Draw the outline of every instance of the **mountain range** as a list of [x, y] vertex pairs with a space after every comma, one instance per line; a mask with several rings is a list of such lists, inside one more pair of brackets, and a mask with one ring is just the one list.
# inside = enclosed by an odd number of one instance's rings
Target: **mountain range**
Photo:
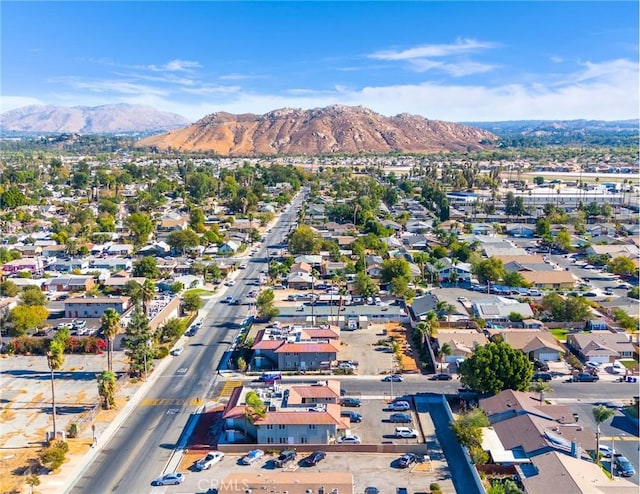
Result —
[[444, 151], [473, 151], [489, 146], [497, 139], [491, 132], [459, 124], [426, 119], [420, 116], [405, 114], [389, 117], [378, 114], [367, 108], [335, 105], [308, 110], [285, 108], [272, 111], [263, 115], [249, 114], [234, 115], [222, 112], [211, 114], [187, 127], [148, 137], [138, 141], [139, 146], [162, 150], [171, 149], [183, 151], [207, 151], [226, 156], [273, 154], [293, 155], [378, 153], [403, 152], [428, 153]]
[[39, 133], [68, 133], [91, 134], [138, 133], [164, 131], [185, 126], [190, 123], [187, 119], [177, 114], [159, 111], [149, 106], [125, 104], [109, 104], [93, 107], [66, 107], [50, 105], [34, 105], [11, 110], [0, 114], [0, 129], [4, 132]]

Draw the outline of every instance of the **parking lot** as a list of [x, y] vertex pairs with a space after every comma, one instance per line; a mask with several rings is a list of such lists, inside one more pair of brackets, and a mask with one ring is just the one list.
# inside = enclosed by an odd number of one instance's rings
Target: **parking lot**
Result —
[[[284, 472], [292, 472], [299, 474], [310, 472], [326, 473], [329, 481], [332, 472], [348, 472], [354, 475], [354, 493], [363, 494], [367, 487], [373, 486], [379, 489], [380, 494], [395, 494], [397, 487], [406, 487], [409, 493], [428, 492], [430, 482], [439, 482], [443, 493], [455, 493], [445, 462], [438, 460], [432, 460], [415, 464], [406, 469], [398, 468], [397, 463], [400, 454], [328, 452], [325, 459], [312, 468], [304, 466], [302, 460], [309, 454], [300, 452], [295, 461], [283, 469], [278, 469], [273, 466], [274, 455], [268, 455], [251, 465], [239, 465], [242, 455], [227, 454], [221, 462], [202, 472], [197, 472], [192, 468], [195, 461], [201, 458], [204, 453], [186, 455], [179, 471], [185, 473], [185, 480], [182, 485], [166, 487], [152, 487], [150, 492], [185, 493], [202, 493], [213, 492], [221, 486], [225, 477], [232, 473], [260, 473], [265, 479], [265, 483], [269, 482], [269, 477], [274, 477]], [[242, 489], [241, 494], [246, 492]]]

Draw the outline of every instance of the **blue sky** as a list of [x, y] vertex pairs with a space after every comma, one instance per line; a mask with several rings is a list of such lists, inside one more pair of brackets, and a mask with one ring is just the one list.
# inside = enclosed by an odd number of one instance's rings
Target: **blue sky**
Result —
[[483, 121], [537, 119], [626, 119], [639, 117], [638, 1], [434, 2], [19, 2], [1, 2], [1, 111], [32, 104], [51, 104], [69, 106], [130, 102], [178, 113], [194, 121], [212, 112], [263, 113], [282, 107], [313, 108], [332, 104], [361, 105], [388, 116], [406, 112], [446, 121]]

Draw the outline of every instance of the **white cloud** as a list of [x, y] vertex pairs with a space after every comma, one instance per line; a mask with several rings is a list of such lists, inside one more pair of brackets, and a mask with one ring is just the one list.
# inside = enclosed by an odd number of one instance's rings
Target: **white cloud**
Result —
[[3, 95], [0, 99], [0, 114], [14, 109], [32, 105], [43, 105], [47, 103], [45, 103], [39, 99], [31, 97], [25, 96], [5, 96]]
[[183, 72], [188, 72], [201, 67], [200, 63], [195, 61], [191, 61], [178, 59], [175, 59], [161, 66], [151, 65], [145, 66], [150, 70], [154, 71]]
[[[82, 81], [72, 78], [57, 80], [73, 90], [41, 98], [51, 104], [95, 106], [99, 104], [125, 102], [149, 105], [161, 110], [177, 113], [195, 121], [210, 113], [221, 111], [233, 113], [264, 113], [278, 108], [289, 107], [306, 109], [326, 106], [332, 104], [361, 105], [385, 115], [404, 113], [417, 114], [430, 119], [450, 121], [483, 121], [541, 119], [593, 119], [612, 120], [638, 118], [640, 105], [638, 82], [638, 63], [623, 58], [596, 63], [588, 61], [580, 65], [574, 73], [563, 76], [543, 74], [536, 77], [528, 77], [528, 83], [506, 84], [491, 87], [479, 84], [452, 84], [429, 82], [414, 84], [357, 87], [337, 85], [330, 89], [293, 87], [279, 94], [249, 92], [238, 86], [227, 86], [198, 82], [194, 87], [179, 85], [161, 89], [148, 84], [138, 84], [123, 80], [107, 81]], [[14, 95], [2, 97], [3, 110], [42, 102], [38, 99]]]
[[494, 48], [496, 44], [489, 42], [485, 42], [469, 39], [458, 39], [454, 44], [439, 44], [423, 45], [400, 51], [394, 50], [389, 50], [379, 51], [368, 55], [369, 58], [384, 60], [409, 60], [436, 57], [443, 57], [468, 53]]
[[447, 63], [425, 59], [414, 59], [409, 62], [416, 72], [426, 72], [430, 70], [439, 70], [455, 77], [460, 77], [475, 74], [488, 72], [496, 68], [496, 65], [485, 64], [474, 62], [465, 61], [457, 63]]

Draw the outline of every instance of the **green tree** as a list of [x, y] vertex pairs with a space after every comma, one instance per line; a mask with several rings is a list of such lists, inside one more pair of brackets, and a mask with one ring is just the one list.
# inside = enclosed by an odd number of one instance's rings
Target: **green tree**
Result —
[[20, 206], [26, 205], [28, 201], [25, 195], [15, 186], [10, 186], [7, 190], [2, 193], [0, 197], [1, 207], [7, 209], [15, 209]]
[[156, 279], [160, 276], [160, 272], [157, 265], [157, 261], [155, 257], [146, 256], [139, 260], [134, 262], [133, 267], [132, 273], [134, 277], [143, 277], [147, 278]]
[[184, 333], [186, 329], [186, 319], [171, 318], [160, 328], [159, 337], [160, 342], [169, 341], [173, 341], [180, 337]]
[[411, 272], [409, 263], [405, 259], [397, 258], [389, 259], [383, 261], [381, 269], [381, 280], [385, 283], [391, 283], [394, 278], [401, 278], [406, 279], [407, 283], [411, 281]]
[[501, 260], [491, 256], [490, 258], [482, 260], [474, 266], [473, 271], [481, 284], [487, 284], [488, 282], [495, 283], [502, 279], [506, 273], [504, 266]]
[[41, 306], [32, 306], [20, 305], [11, 310], [9, 316], [9, 320], [12, 324], [10, 331], [11, 336], [24, 336], [30, 330], [32, 330], [40, 326], [48, 317], [49, 313], [45, 307]]
[[35, 286], [26, 286], [20, 294], [21, 303], [26, 306], [45, 306], [47, 303], [46, 297], [39, 287]]
[[503, 281], [506, 286], [513, 287], [521, 287], [525, 288], [533, 285], [526, 280], [519, 271], [514, 271], [512, 272], [505, 272], [503, 277]]
[[303, 254], [317, 254], [321, 248], [322, 242], [322, 237], [317, 233], [312, 230], [312, 228], [307, 225], [300, 225], [296, 230], [289, 235], [288, 248], [289, 252], [294, 255]]
[[378, 292], [378, 287], [377, 285], [370, 276], [363, 272], [356, 273], [355, 279], [354, 286], [358, 294], [364, 297], [370, 297], [376, 295]]
[[478, 392], [494, 394], [506, 389], [521, 391], [528, 389], [533, 373], [533, 365], [522, 351], [514, 349], [505, 342], [491, 342], [483, 346], [477, 346], [472, 355], [461, 364], [459, 371], [461, 378], [461, 383]]
[[481, 409], [477, 408], [466, 413], [459, 415], [456, 421], [451, 424], [451, 428], [459, 442], [461, 444], [469, 449], [481, 446], [482, 438], [482, 428], [490, 425], [487, 417]]
[[529, 388], [531, 392], [539, 393], [539, 401], [542, 406], [545, 402], [545, 394], [552, 393], [554, 392], [553, 388], [547, 383], [542, 380], [538, 380], [531, 383]]
[[145, 316], [149, 317], [149, 308], [150, 302], [154, 299], [156, 290], [156, 286], [154, 282], [147, 278], [143, 284], [142, 284], [140, 292], [140, 297], [142, 304], [143, 309]]
[[110, 370], [106, 370], [99, 375], [97, 380], [99, 396], [103, 399], [103, 408], [107, 410], [114, 408], [115, 406], [116, 383], [117, 379], [115, 373]]
[[607, 266], [609, 271], [610, 271], [617, 275], [630, 275], [634, 273], [636, 269], [634, 264], [632, 260], [628, 257], [623, 256], [619, 256], [614, 258], [609, 262]]
[[65, 348], [64, 343], [60, 338], [57, 337], [50, 341], [48, 352], [46, 353], [47, 363], [50, 370], [52, 401], [53, 436], [54, 440], [57, 438], [56, 413], [55, 386], [54, 385], [54, 375], [55, 371], [60, 369], [64, 364], [64, 352]]
[[105, 337], [107, 340], [107, 371], [113, 371], [113, 364], [112, 360], [113, 356], [113, 342], [117, 334], [119, 334], [122, 330], [120, 323], [120, 315], [114, 308], [107, 308], [103, 314], [101, 321], [101, 328]]
[[149, 325], [149, 320], [138, 306], [133, 312], [129, 323], [126, 328], [123, 340], [123, 346], [126, 348], [125, 353], [129, 360], [129, 371], [132, 376], [140, 376], [144, 373], [146, 377], [147, 367], [154, 355], [154, 350], [152, 346], [153, 339]]
[[542, 237], [546, 235], [550, 235], [551, 230], [551, 226], [550, 222], [548, 218], [538, 218], [536, 222], [536, 235]]
[[616, 414], [613, 410], [603, 405], [598, 405], [592, 408], [593, 417], [596, 423], [596, 462], [600, 465], [600, 424], [605, 422], [612, 418]]
[[186, 292], [182, 298], [182, 305], [185, 310], [189, 312], [193, 312], [199, 310], [202, 306], [202, 301], [201, 296], [194, 292]]
[[189, 229], [179, 230], [170, 233], [167, 239], [167, 243], [171, 246], [172, 249], [180, 251], [184, 254], [185, 250], [196, 247], [200, 244], [200, 240], [197, 234], [193, 230]]
[[567, 230], [563, 229], [557, 234], [555, 242], [562, 251], [568, 251], [571, 247], [571, 237]]
[[10, 280], [6, 280], [0, 283], [0, 296], [7, 297], [15, 297], [19, 293], [19, 289], [15, 283]]
[[278, 315], [279, 311], [273, 304], [274, 298], [275, 300], [275, 295], [272, 289], [267, 289], [262, 291], [261, 291], [256, 300], [256, 308], [259, 318], [269, 320]]
[[449, 343], [444, 343], [440, 348], [438, 352], [438, 355], [440, 359], [440, 370], [442, 373], [442, 367], [444, 363], [445, 358], [448, 356], [452, 355], [453, 350]]
[[190, 228], [196, 232], [200, 233], [204, 233], [206, 229], [205, 226], [205, 216], [203, 210], [199, 208], [192, 208], [190, 212], [190, 217], [189, 224]]
[[34, 487], [40, 486], [41, 482], [38, 475], [34, 473], [30, 473], [25, 480], [25, 483], [31, 487], [31, 494], [35, 493], [34, 492]]
[[131, 233], [135, 245], [139, 246], [144, 244], [148, 239], [149, 235], [154, 231], [154, 225], [149, 215], [139, 212], [131, 214], [126, 220], [125, 222]]

